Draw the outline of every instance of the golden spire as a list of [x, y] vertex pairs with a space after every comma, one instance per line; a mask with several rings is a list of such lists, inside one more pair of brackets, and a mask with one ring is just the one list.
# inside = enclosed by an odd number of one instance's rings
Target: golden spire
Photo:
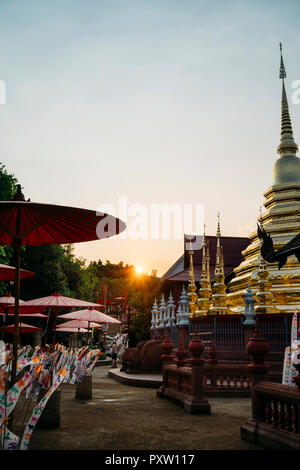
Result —
[[282, 90], [281, 113], [281, 134], [280, 143], [277, 149], [278, 154], [281, 156], [294, 156], [298, 150], [298, 147], [294, 140], [293, 133], [292, 125], [290, 116], [288, 102], [285, 87], [284, 80], [286, 77], [286, 72], [282, 54], [282, 45], [280, 42], [280, 65], [279, 78], [282, 79]]
[[221, 256], [220, 267], [222, 272], [223, 278], [225, 281], [224, 266], [224, 261], [223, 246], [221, 246]]
[[189, 258], [190, 262], [189, 267], [189, 275], [188, 294], [187, 294], [189, 301], [189, 309], [190, 317], [192, 317], [195, 315], [197, 308], [196, 302], [197, 298], [195, 280], [194, 276], [193, 257], [193, 252], [191, 242], [190, 240]]
[[221, 272], [221, 254], [222, 256], [221, 249], [221, 239], [220, 220], [220, 215], [219, 213], [217, 214], [218, 220], [217, 231], [216, 235], [217, 239], [216, 254], [215, 276], [216, 277], [219, 279]]
[[229, 313], [227, 305], [226, 289], [224, 271], [224, 260], [222, 251], [221, 240], [220, 221], [220, 217], [218, 213], [218, 224], [216, 238], [217, 236], [216, 259], [215, 273], [214, 277], [213, 292], [211, 300], [213, 305], [210, 307], [209, 312], [211, 314], [225, 314]]
[[207, 257], [206, 251], [207, 245], [205, 230], [205, 224], [204, 226], [203, 244], [202, 251], [202, 270], [200, 278], [200, 286], [198, 292], [199, 296], [197, 302], [197, 307], [196, 316], [206, 315], [210, 305], [211, 290], [210, 283], [209, 258], [209, 252]]
[[207, 288], [209, 293], [209, 297], [211, 296], [212, 292], [211, 286], [210, 271], [210, 260], [209, 243], [209, 239], [207, 242], [207, 247], [206, 264], [207, 262], [206, 270], [207, 274], [208, 286]]

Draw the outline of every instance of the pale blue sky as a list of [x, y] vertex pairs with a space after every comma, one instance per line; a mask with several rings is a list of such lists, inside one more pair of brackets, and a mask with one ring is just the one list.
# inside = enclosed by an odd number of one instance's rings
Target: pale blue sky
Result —
[[[300, 4], [298, 0], [275, 1], [129, 0], [54, 0], [0, 1], [0, 79], [7, 84], [7, 104], [0, 106], [0, 160], [17, 176], [24, 187], [25, 195], [35, 201], [64, 204], [95, 209], [102, 203], [116, 203], [120, 194], [128, 196], [129, 203], [204, 203], [208, 235], [216, 234], [216, 213], [221, 212], [222, 235], [248, 235], [255, 226], [264, 191], [272, 184], [272, 170], [279, 141], [280, 116], [279, 41], [283, 42], [290, 107], [296, 141], [300, 144], [300, 106], [291, 102], [291, 82], [300, 79], [300, 39], [299, 28]], [[76, 253], [86, 258], [120, 260], [156, 269], [162, 274], [182, 253], [183, 241], [155, 241], [107, 240], [76, 245]]]

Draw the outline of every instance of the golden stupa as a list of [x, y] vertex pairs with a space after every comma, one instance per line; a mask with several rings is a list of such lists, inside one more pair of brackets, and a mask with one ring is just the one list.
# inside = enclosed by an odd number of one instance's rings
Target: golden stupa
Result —
[[[264, 204], [265, 210], [259, 217], [259, 222], [266, 232], [272, 238], [275, 250], [279, 249], [300, 232], [300, 160], [296, 155], [298, 147], [294, 140], [292, 127], [284, 81], [286, 73], [282, 55], [282, 48], [280, 43], [281, 60], [280, 65], [280, 78], [282, 82], [281, 125], [281, 132], [280, 143], [277, 149], [279, 156], [274, 166], [273, 184], [264, 194], [265, 200]], [[280, 313], [291, 312], [296, 308], [300, 309], [300, 264], [295, 256], [290, 256], [284, 266], [279, 271], [277, 263], [266, 263], [266, 268], [269, 274], [268, 279], [268, 288], [273, 294], [273, 304], [276, 308], [270, 309], [270, 313]], [[249, 282], [254, 293], [259, 292], [260, 272], [262, 268], [260, 251], [261, 243], [256, 231], [249, 235], [250, 243], [242, 253], [245, 260], [234, 270], [235, 276], [228, 285], [229, 292], [227, 297], [232, 313], [243, 313], [245, 309], [244, 296]]]

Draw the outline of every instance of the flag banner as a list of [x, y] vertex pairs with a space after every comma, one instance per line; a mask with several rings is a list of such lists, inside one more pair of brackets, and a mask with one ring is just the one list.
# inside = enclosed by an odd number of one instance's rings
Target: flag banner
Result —
[[297, 311], [295, 311], [295, 312], [292, 319], [291, 332], [291, 344], [292, 346], [294, 342], [298, 340], [298, 333], [297, 322], [298, 324], [297, 315]]
[[292, 346], [291, 349], [291, 364], [290, 381], [290, 385], [296, 386], [295, 382], [294, 382], [293, 378], [298, 375], [298, 372], [295, 366], [295, 364], [299, 364], [300, 360], [299, 361], [298, 356], [300, 353], [300, 341], [294, 341]]
[[85, 375], [91, 375], [97, 360], [99, 357], [101, 353], [101, 351], [100, 350], [96, 350], [95, 353], [95, 358], [90, 360], [92, 360], [92, 361], [90, 365], [86, 368], [86, 372]]
[[3, 420], [6, 415], [6, 397], [5, 388], [7, 376], [6, 375], [6, 369], [5, 365], [4, 365], [0, 367], [0, 422], [1, 424]]
[[291, 357], [290, 378], [290, 384], [288, 385], [296, 386], [295, 382], [293, 381], [293, 377], [294, 377], [299, 374], [298, 373], [297, 369], [296, 369], [294, 364], [297, 363], [297, 356], [299, 352], [298, 330], [298, 318], [297, 311], [295, 310], [292, 321], [291, 330]]
[[41, 368], [38, 364], [32, 372], [28, 372], [11, 387], [6, 396], [5, 404], [4, 409], [4, 415], [2, 415], [2, 408], [0, 412], [1, 416], [0, 421], [0, 425], [4, 419], [9, 416], [15, 407], [16, 404], [23, 389], [28, 386], [31, 382], [35, 380]]
[[290, 377], [291, 371], [291, 347], [289, 346], [288, 345], [285, 349], [284, 360], [283, 372], [282, 377], [282, 384], [289, 385], [290, 385], [291, 375]]
[[7, 427], [3, 426], [2, 425], [1, 432], [1, 436], [4, 450], [17, 450], [20, 439], [20, 438], [10, 431]]
[[31, 357], [29, 358], [25, 358], [17, 361], [17, 372], [15, 373], [19, 374], [23, 368], [24, 369], [27, 366], [34, 364], [37, 364], [40, 360], [40, 358], [36, 357]]
[[34, 409], [31, 417], [28, 423], [25, 428], [24, 433], [20, 445], [20, 450], [27, 450], [28, 448], [31, 436], [37, 422], [49, 399], [53, 393], [58, 387], [63, 380], [67, 370], [63, 367], [58, 372], [56, 380], [51, 387], [47, 391], [44, 397], [40, 401]]
[[[75, 366], [72, 377], [69, 384], [73, 384], [76, 382], [81, 382], [85, 374], [86, 375], [91, 375], [92, 371], [97, 360], [101, 353], [100, 349], [90, 351], [86, 350], [79, 354], [77, 361], [75, 361]], [[90, 364], [91, 360], [93, 362]]]
[[71, 372], [71, 370], [75, 361], [77, 356], [75, 351], [71, 350], [68, 356], [68, 357], [67, 361], [65, 365], [66, 369], [67, 370], [66, 375], [64, 379], [64, 382], [67, 382], [70, 376]]

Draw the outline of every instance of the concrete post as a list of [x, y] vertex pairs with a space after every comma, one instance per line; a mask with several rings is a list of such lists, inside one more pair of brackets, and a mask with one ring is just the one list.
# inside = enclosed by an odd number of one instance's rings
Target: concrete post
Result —
[[90, 375], [84, 375], [82, 380], [81, 382], [77, 382], [75, 398], [81, 400], [87, 400], [92, 399], [92, 376]]
[[[49, 399], [38, 421], [37, 422], [36, 427], [40, 429], [53, 429], [59, 427], [60, 423], [60, 412], [61, 394], [61, 390], [55, 390]], [[40, 395], [39, 400], [42, 399], [42, 395]]]

